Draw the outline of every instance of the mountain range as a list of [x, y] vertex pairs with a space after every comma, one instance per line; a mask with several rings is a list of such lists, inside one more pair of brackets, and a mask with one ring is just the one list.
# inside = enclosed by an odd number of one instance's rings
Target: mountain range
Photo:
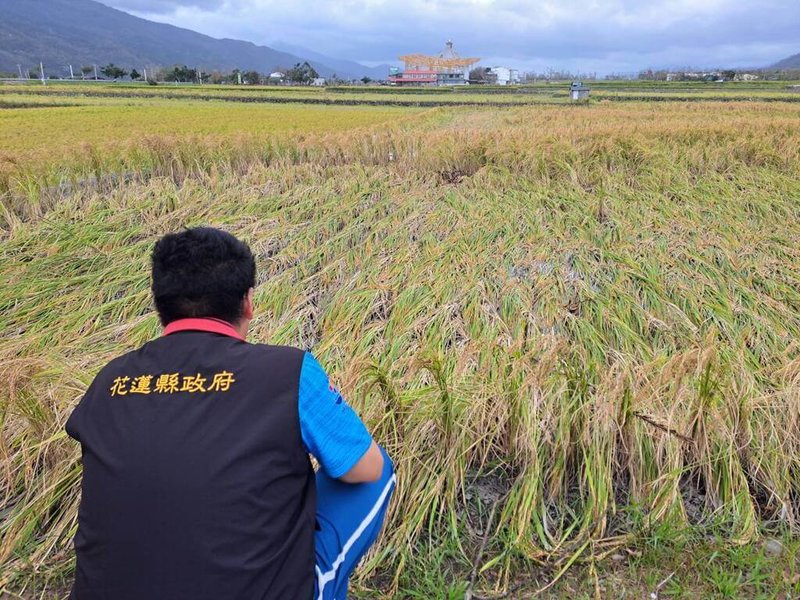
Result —
[[800, 69], [800, 53], [798, 53], [782, 60], [774, 64], [772, 68], [783, 69]]
[[293, 54], [326, 66], [334, 70], [337, 76], [344, 78], [342, 74], [358, 72], [363, 74], [359, 78], [366, 76], [374, 80], [383, 79], [387, 78], [390, 65], [386, 64], [382, 64], [374, 67], [368, 67], [356, 62], [347, 60], [330, 57], [301, 46], [282, 42], [277, 42], [272, 45], [275, 49]]
[[81, 65], [102, 65], [113, 63], [124, 68], [149, 69], [179, 64], [208, 71], [255, 70], [262, 73], [288, 68], [299, 62], [308, 61], [323, 78], [335, 74], [342, 79], [357, 79], [366, 76], [374, 79], [385, 78], [388, 70], [386, 66], [368, 67], [353, 61], [341, 60], [293, 46], [290, 52], [239, 40], [214, 38], [189, 30], [140, 18], [93, 0], [0, 0], [0, 72], [38, 70], [40, 61], [44, 64], [46, 75], [64, 76], [69, 74], [69, 64], [77, 74]]

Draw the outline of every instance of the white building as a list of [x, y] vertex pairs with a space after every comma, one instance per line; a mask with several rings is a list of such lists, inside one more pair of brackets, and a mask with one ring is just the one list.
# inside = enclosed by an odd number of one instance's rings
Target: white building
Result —
[[311, 81], [311, 85], [314, 86], [321, 87], [326, 85], [326, 80], [325, 78], [317, 77], [319, 78], [315, 78]]
[[500, 66], [494, 66], [489, 69], [489, 72], [497, 77], [497, 85], [503, 85], [516, 84], [520, 83], [519, 70]]

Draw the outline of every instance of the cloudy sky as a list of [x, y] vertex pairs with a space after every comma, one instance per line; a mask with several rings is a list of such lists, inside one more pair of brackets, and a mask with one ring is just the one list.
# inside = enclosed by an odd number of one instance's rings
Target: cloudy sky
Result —
[[483, 57], [483, 64], [506, 64], [527, 70], [564, 69], [586, 72], [629, 72], [649, 67], [760, 66], [800, 52], [800, 0], [100, 0], [105, 3], [146, 18], [189, 28], [212, 36], [242, 39], [269, 46], [281, 42], [306, 47], [320, 53], [370, 64], [397, 63], [396, 56], [410, 52], [438, 53], [450, 37], [461, 55]]

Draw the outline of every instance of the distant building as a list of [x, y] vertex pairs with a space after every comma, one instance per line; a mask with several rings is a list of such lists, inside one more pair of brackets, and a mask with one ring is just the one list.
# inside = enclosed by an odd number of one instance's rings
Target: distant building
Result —
[[755, 74], [749, 73], [738, 73], [733, 77], [734, 81], [742, 81], [746, 82], [758, 80], [759, 76]]
[[489, 69], [487, 73], [493, 74], [496, 78], [496, 85], [503, 85], [516, 84], [520, 82], [519, 72], [518, 70], [500, 66], [494, 66]]
[[589, 97], [590, 88], [586, 86], [580, 81], [573, 81], [570, 88], [570, 97], [572, 101], [577, 101], [579, 100], [588, 99]]
[[326, 80], [325, 78], [317, 77], [319, 78], [315, 78], [311, 81], [311, 85], [314, 86], [321, 87], [326, 85]]
[[479, 58], [461, 58], [453, 48], [453, 42], [448, 40], [444, 51], [437, 56], [417, 54], [406, 55], [398, 57], [406, 64], [403, 72], [396, 68], [390, 68], [389, 83], [395, 85], [463, 85], [468, 84], [469, 68], [480, 60]]
[[285, 73], [279, 72], [281, 71], [278, 71], [270, 73], [269, 78], [272, 79], [281, 80], [285, 78]]

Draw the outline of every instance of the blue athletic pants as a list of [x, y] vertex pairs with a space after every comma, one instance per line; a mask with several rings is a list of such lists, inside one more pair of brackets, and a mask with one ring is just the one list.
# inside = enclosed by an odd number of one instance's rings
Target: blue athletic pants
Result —
[[346, 600], [349, 576], [378, 536], [383, 524], [389, 500], [394, 489], [396, 478], [392, 463], [385, 451], [381, 446], [384, 462], [383, 473], [378, 481], [359, 484], [349, 484], [327, 476], [320, 469], [316, 476], [317, 501], [316, 562], [315, 600]]

